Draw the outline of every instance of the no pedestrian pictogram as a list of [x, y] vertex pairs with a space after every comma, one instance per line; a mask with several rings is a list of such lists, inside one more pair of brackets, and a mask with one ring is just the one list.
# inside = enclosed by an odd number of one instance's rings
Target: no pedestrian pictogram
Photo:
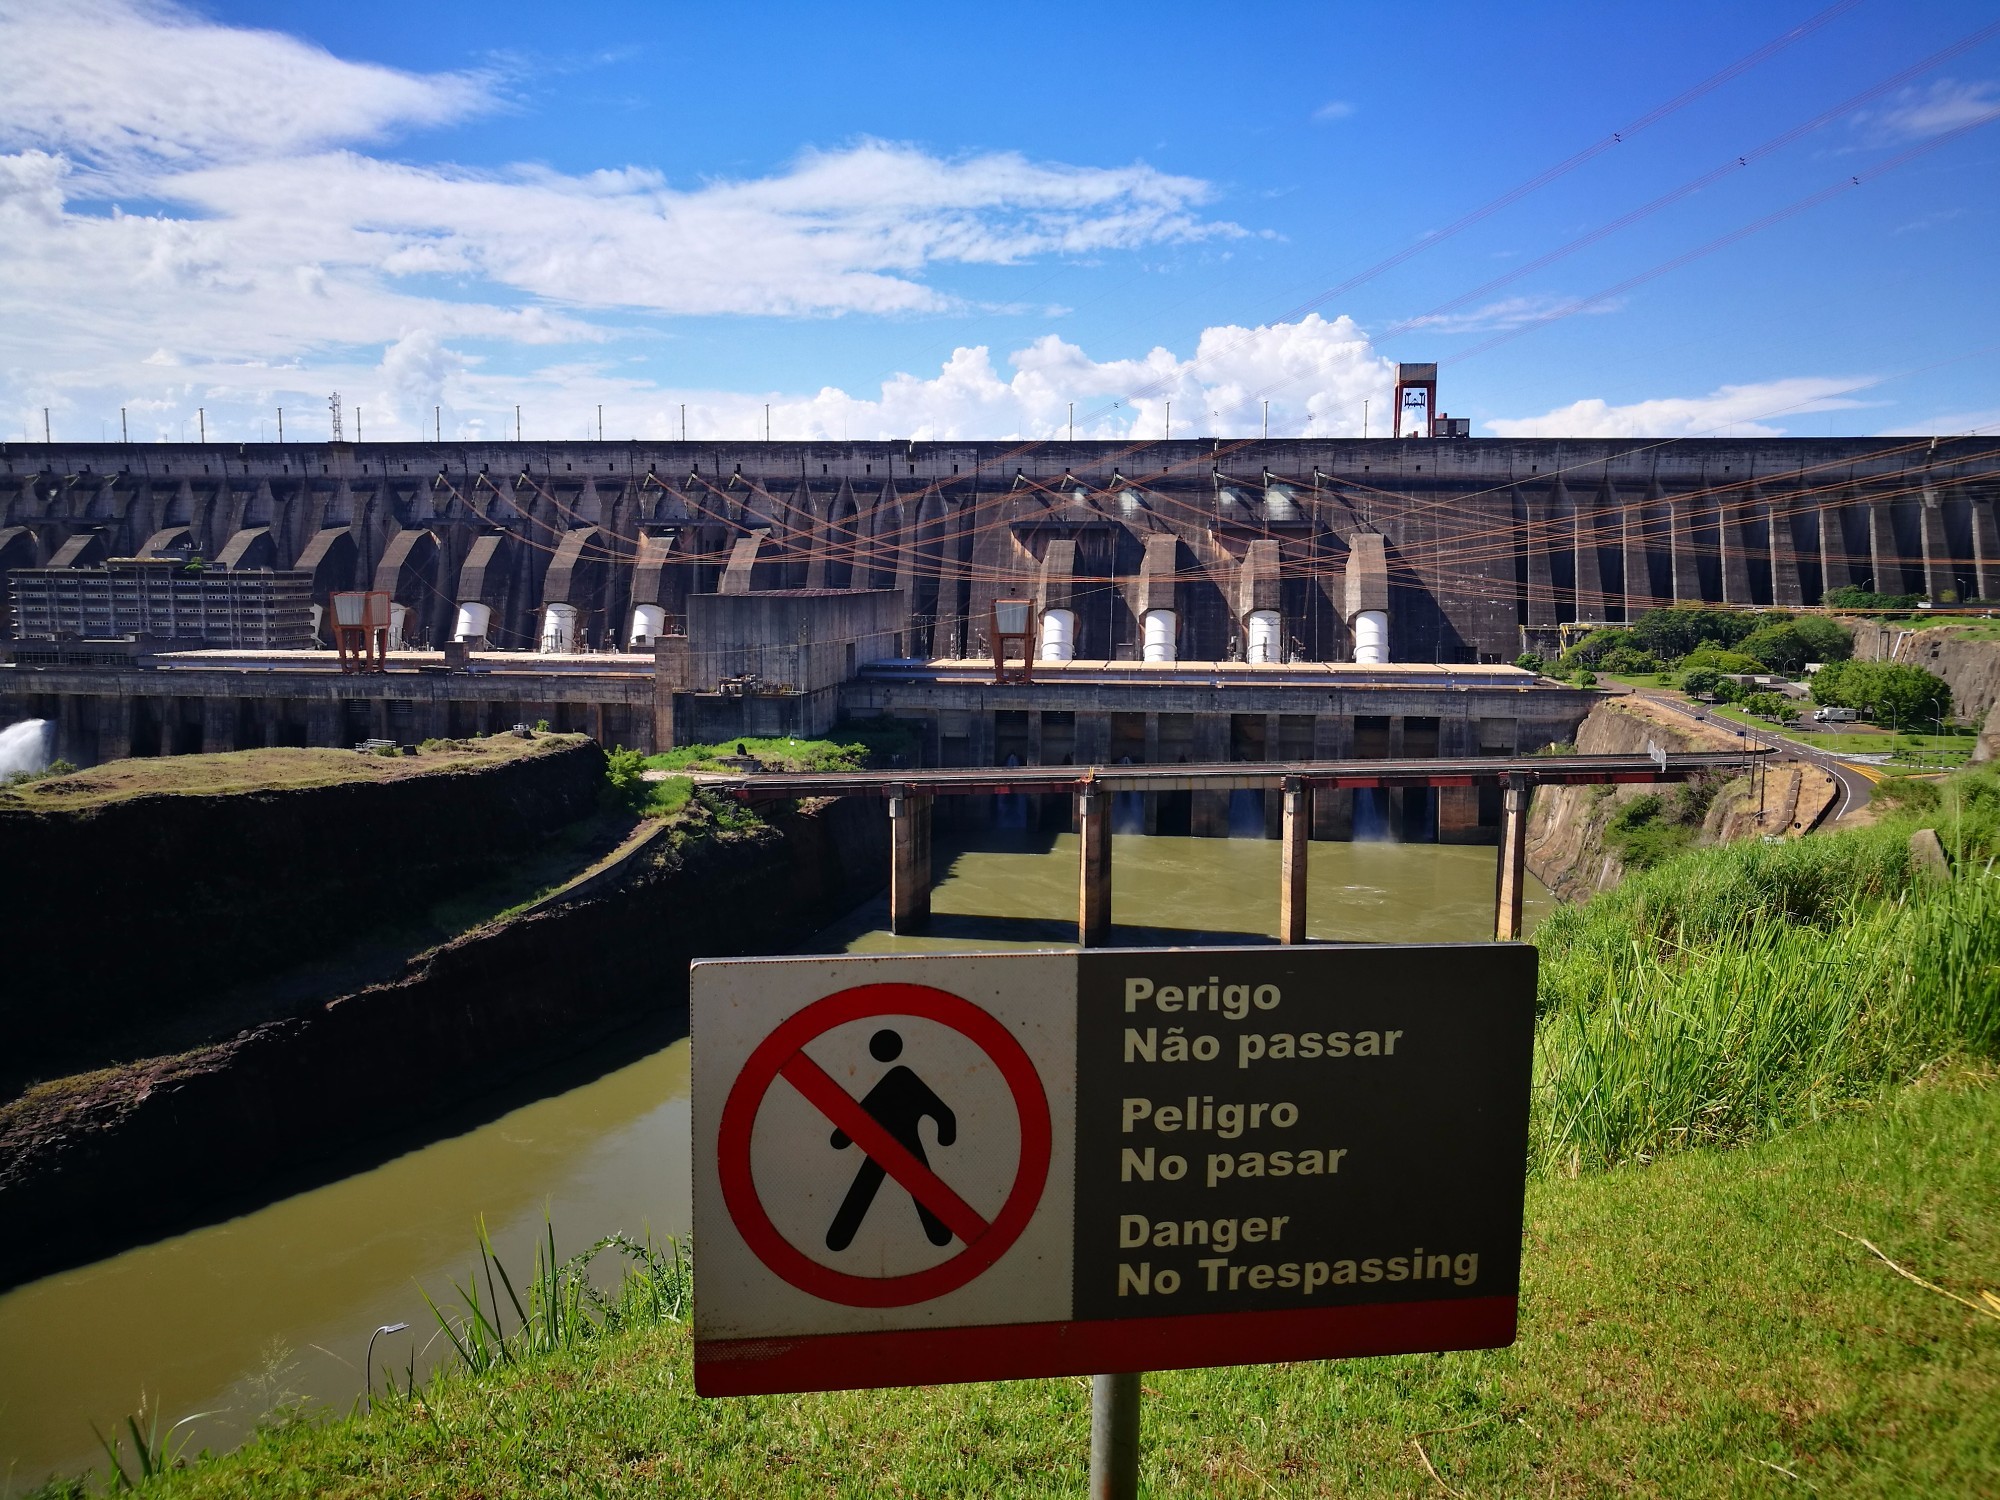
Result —
[[[1040, 1203], [1049, 1174], [1052, 1134], [1048, 1100], [1033, 1061], [1003, 1023], [963, 998], [925, 985], [876, 982], [849, 988], [811, 1003], [776, 1027], [750, 1054], [729, 1092], [721, 1117], [716, 1159], [724, 1202], [742, 1240], [765, 1266], [789, 1284], [826, 1302], [865, 1308], [903, 1307], [937, 1298], [965, 1286], [995, 1264], [1020, 1237]], [[852, 1186], [825, 1235], [825, 1247], [835, 1253], [847, 1247], [886, 1177], [907, 1191], [918, 1209], [911, 1224], [937, 1246], [959, 1243], [959, 1250], [939, 1263], [907, 1274], [868, 1276], [832, 1268], [799, 1248], [776, 1227], [752, 1172], [752, 1138], [759, 1110], [780, 1077], [826, 1118], [834, 1148], [856, 1148], [861, 1157]], [[920, 1118], [932, 1118], [941, 1147], [958, 1143], [951, 1106], [914, 1069], [900, 1063], [858, 1100], [804, 1049], [818, 1038], [850, 1022], [880, 1020], [868, 1047], [876, 1061], [895, 1062], [903, 1049], [897, 1019], [917, 1018], [951, 1029], [973, 1044], [1004, 1081], [1018, 1119], [1018, 1159], [1004, 1203], [989, 1221], [952, 1187], [945, 1162], [928, 1162], [916, 1130]]]

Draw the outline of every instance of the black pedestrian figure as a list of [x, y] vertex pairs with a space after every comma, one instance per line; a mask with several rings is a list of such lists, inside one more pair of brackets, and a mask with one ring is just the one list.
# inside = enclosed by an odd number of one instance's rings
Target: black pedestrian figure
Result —
[[[915, 1072], [906, 1066], [897, 1066], [886, 1073], [860, 1102], [860, 1107], [924, 1165], [929, 1165], [919, 1131], [919, 1122], [928, 1115], [936, 1122], [938, 1145], [948, 1147], [956, 1140], [955, 1114]], [[869, 1156], [863, 1161], [827, 1233], [826, 1246], [837, 1253], [850, 1246], [886, 1175], [885, 1168]], [[900, 1056], [904, 1043], [896, 1031], [882, 1028], [871, 1037], [868, 1050], [878, 1061], [891, 1062]], [[933, 1245], [943, 1247], [953, 1239], [953, 1231], [918, 1199], [915, 1206], [927, 1237]], [[854, 1143], [844, 1131], [836, 1129], [830, 1138], [834, 1149], [845, 1149]]]

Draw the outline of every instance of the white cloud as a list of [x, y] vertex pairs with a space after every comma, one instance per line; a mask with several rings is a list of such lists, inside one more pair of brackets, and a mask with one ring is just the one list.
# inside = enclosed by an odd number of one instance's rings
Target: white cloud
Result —
[[1356, 111], [1356, 106], [1351, 102], [1343, 100], [1331, 100], [1318, 107], [1312, 114], [1312, 120], [1321, 123], [1331, 123], [1352, 117]]
[[[871, 393], [828, 387], [812, 392], [661, 389], [611, 357], [559, 360], [525, 372], [501, 368], [456, 346], [436, 328], [415, 328], [368, 354], [352, 351], [305, 362], [193, 360], [161, 350], [150, 368], [132, 364], [130, 386], [69, 390], [53, 404], [57, 438], [90, 436], [125, 405], [137, 438], [178, 437], [178, 421], [202, 404], [211, 436], [233, 441], [274, 435], [273, 407], [285, 407], [287, 433], [314, 441], [326, 433], [325, 391], [339, 389], [346, 409], [364, 408], [363, 431], [374, 440], [416, 439], [429, 434], [437, 407], [446, 437], [511, 433], [516, 402], [531, 440], [594, 436], [599, 404], [607, 437], [677, 438], [684, 401], [691, 438], [747, 439], [762, 436], [767, 402], [776, 439], [1046, 439], [1064, 431], [1074, 401], [1080, 437], [1155, 437], [1165, 432], [1168, 401], [1175, 436], [1247, 436], [1259, 433], [1268, 396], [1272, 435], [1359, 435], [1364, 399], [1383, 407], [1394, 369], [1350, 320], [1309, 316], [1298, 324], [1205, 329], [1187, 356], [1159, 347], [1135, 358], [1100, 360], [1052, 334], [1033, 340], [998, 360], [987, 346], [956, 348], [931, 377], [898, 372]], [[40, 401], [19, 400], [11, 424], [40, 433]], [[1149, 393], [1134, 403], [1124, 394], [1137, 388]]]
[[1660, 398], [1616, 407], [1600, 399], [1582, 400], [1535, 417], [1491, 420], [1482, 424], [1497, 437], [1589, 437], [1602, 438], [1784, 435], [1786, 429], [1768, 419], [1860, 407], [1873, 404], [1852, 398], [1851, 393], [1874, 382], [1866, 377], [1800, 377], [1760, 383], [1724, 386], [1702, 397]]
[[1623, 299], [1612, 298], [1581, 304], [1574, 298], [1537, 294], [1505, 298], [1462, 313], [1428, 314], [1400, 321], [1383, 331], [1385, 337], [1421, 328], [1438, 333], [1453, 334], [1509, 330], [1577, 314], [1600, 315], [1621, 311], [1625, 305]]
[[1903, 89], [1884, 109], [1858, 112], [1853, 122], [1880, 145], [1924, 139], [1964, 126], [2000, 110], [2000, 90], [1993, 81], [1941, 79], [1924, 88]]
[[276, 156], [337, 143], [376, 140], [395, 129], [447, 124], [497, 106], [494, 78], [466, 73], [421, 75], [338, 59], [317, 47], [280, 33], [219, 25], [184, 10], [148, 0], [7, 0], [0, 19], [0, 134], [18, 144], [34, 144], [69, 152], [118, 178], [129, 177], [135, 157], [170, 162]]
[[1878, 436], [1893, 437], [1941, 435], [2000, 434], [2000, 407], [1977, 410], [1943, 413], [1884, 429]]
[[602, 344], [631, 330], [630, 314], [794, 316], [931, 312], [958, 305], [938, 270], [1240, 237], [1242, 228], [1207, 217], [1208, 184], [1145, 166], [1095, 167], [1035, 161], [1007, 151], [948, 159], [906, 144], [869, 140], [808, 152], [765, 176], [676, 186], [642, 164], [568, 175], [532, 165], [490, 171], [367, 155], [361, 145], [416, 128], [447, 124], [502, 106], [499, 77], [469, 73], [417, 74], [343, 60], [286, 35], [226, 26], [152, 0], [0, 0], [0, 400], [57, 407], [123, 390], [125, 406], [153, 398], [146, 356], [167, 350], [194, 379], [322, 369], [370, 374], [407, 404], [452, 379], [448, 370], [411, 385], [406, 364], [376, 368], [380, 350], [422, 332], [443, 348], [474, 340], [521, 346]]

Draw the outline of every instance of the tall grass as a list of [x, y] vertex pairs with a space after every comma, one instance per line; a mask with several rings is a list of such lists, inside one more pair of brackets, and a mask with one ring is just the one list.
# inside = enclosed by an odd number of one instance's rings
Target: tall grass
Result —
[[[545, 1242], [537, 1246], [527, 1283], [520, 1292], [494, 1247], [482, 1217], [477, 1229], [478, 1266], [463, 1285], [454, 1284], [461, 1307], [449, 1311], [422, 1293], [439, 1327], [466, 1368], [477, 1373], [536, 1356], [575, 1348], [622, 1329], [685, 1318], [691, 1298], [691, 1263], [682, 1243], [670, 1235], [662, 1245], [613, 1232], [567, 1260], [557, 1257], [552, 1224], [545, 1219]], [[608, 1254], [623, 1259], [614, 1285], [605, 1288], [593, 1273], [597, 1261]]]
[[[1637, 876], [1586, 904], [1553, 913], [1535, 935], [1543, 960], [1531, 1155], [1539, 1170], [1572, 1173], [1694, 1146], [1738, 1144], [1822, 1117], [1952, 1055], [1991, 1056], [2000, 1051], [2000, 879], [1990, 867], [2000, 820], [2000, 780], [1975, 772], [1919, 796], [1930, 805], [1900, 812], [1873, 828], [1771, 845], [1738, 845], [1690, 853]], [[1934, 826], [1957, 862], [1956, 877], [1937, 882], [1912, 874], [1907, 840], [1916, 826]]]

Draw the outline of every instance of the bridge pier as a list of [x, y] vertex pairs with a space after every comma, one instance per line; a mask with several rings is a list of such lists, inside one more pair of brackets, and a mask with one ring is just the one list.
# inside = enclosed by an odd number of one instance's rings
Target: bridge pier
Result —
[[1087, 786], [1076, 793], [1076, 823], [1079, 831], [1080, 863], [1078, 942], [1084, 948], [1104, 946], [1111, 924], [1112, 867], [1110, 814], [1113, 794], [1094, 786]]
[[1529, 792], [1525, 779], [1510, 775], [1504, 786], [1496, 885], [1496, 941], [1517, 941], [1522, 927]]
[[1282, 824], [1280, 914], [1280, 937], [1284, 944], [1303, 944], [1306, 940], [1308, 873], [1308, 855], [1312, 825], [1312, 790], [1297, 778], [1287, 777], [1282, 784]]
[[890, 931], [898, 936], [917, 931], [928, 924], [931, 913], [931, 827], [932, 797], [899, 790], [888, 798], [891, 829]]

